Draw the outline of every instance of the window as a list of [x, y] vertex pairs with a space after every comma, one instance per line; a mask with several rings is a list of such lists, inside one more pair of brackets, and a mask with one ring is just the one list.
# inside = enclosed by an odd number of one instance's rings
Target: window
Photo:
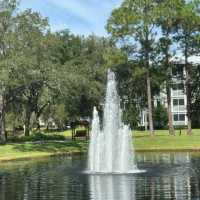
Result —
[[178, 83], [180, 84], [173, 84], [172, 87], [173, 90], [182, 90], [183, 92], [184, 88], [184, 84], [182, 83]]
[[185, 114], [179, 114], [179, 121], [185, 121]]
[[172, 87], [173, 90], [178, 90], [178, 84], [173, 84]]
[[178, 90], [182, 90], [183, 92], [184, 88], [184, 84], [182, 83], [177, 84], [178, 86]]
[[176, 106], [184, 106], [185, 104], [184, 99], [173, 99], [173, 105]]
[[178, 64], [176, 65], [172, 68], [172, 75], [178, 77], [176, 76], [181, 77], [183, 76], [183, 66], [185, 65]]
[[174, 121], [185, 121], [185, 114], [175, 114], [173, 115]]
[[174, 114], [174, 121], [179, 121], [178, 118], [178, 114]]
[[184, 103], [184, 99], [179, 99], [179, 105], [184, 106], [182, 105], [186, 105]]
[[173, 104], [174, 106], [178, 106], [178, 99], [173, 99]]

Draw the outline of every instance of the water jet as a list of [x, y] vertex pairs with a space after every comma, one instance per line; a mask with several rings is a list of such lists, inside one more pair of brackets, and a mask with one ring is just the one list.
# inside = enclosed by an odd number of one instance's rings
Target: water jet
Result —
[[141, 172], [137, 167], [134, 161], [134, 150], [133, 148], [131, 131], [128, 125], [125, 125], [122, 121], [121, 117], [122, 111], [120, 107], [120, 98], [117, 91], [117, 84], [115, 76], [113, 72], [109, 70], [107, 77], [107, 83], [105, 103], [104, 107], [103, 122], [103, 127], [104, 128], [100, 129], [100, 121], [98, 112], [95, 106], [93, 112], [92, 128], [89, 146], [88, 161], [88, 173], [93, 174], [123, 174], [136, 173]]

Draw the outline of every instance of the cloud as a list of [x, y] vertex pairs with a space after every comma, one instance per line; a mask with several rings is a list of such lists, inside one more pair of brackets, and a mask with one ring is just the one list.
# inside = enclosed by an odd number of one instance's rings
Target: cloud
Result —
[[53, 4], [61, 9], [65, 9], [66, 11], [67, 12], [79, 18], [84, 21], [92, 23], [95, 22], [95, 17], [90, 18], [92, 17], [90, 16], [95, 16], [95, 13], [91, 6], [88, 6], [88, 4], [82, 3], [85, 1], [75, 0], [48, 0], [48, 2]]
[[63, 29], [64, 28], [68, 28], [76, 34], [82, 34], [87, 35], [93, 33], [100, 35], [106, 35], [106, 31], [105, 31], [104, 27], [109, 16], [112, 10], [121, 3], [122, 0], [41, 0], [22, 0], [21, 4], [21, 8], [23, 9], [31, 7], [33, 10], [38, 11], [44, 16], [49, 18], [50, 24], [54, 31]]
[[104, 19], [104, 17], [108, 15], [111, 11], [120, 1], [121, 0], [47, 0], [48, 2], [53, 4], [56, 6], [66, 10], [68, 12], [81, 19], [82, 20], [86, 21], [91, 24], [97, 22], [95, 21], [100, 21]]

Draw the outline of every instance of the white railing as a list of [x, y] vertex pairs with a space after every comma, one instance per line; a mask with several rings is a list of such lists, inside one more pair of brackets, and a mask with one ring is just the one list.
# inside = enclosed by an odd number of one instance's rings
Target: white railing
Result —
[[186, 110], [187, 110], [185, 105], [180, 106], [179, 104], [179, 111], [182, 112], [186, 112]]
[[178, 126], [186, 125], [186, 122], [184, 121], [175, 121], [174, 120], [173, 125]]
[[173, 112], [186, 112], [186, 110], [187, 110], [185, 105], [181, 106], [180, 105], [178, 106], [173, 106]]
[[172, 96], [177, 96], [175, 97], [180, 96], [184, 96], [184, 91], [182, 90], [172, 90]]

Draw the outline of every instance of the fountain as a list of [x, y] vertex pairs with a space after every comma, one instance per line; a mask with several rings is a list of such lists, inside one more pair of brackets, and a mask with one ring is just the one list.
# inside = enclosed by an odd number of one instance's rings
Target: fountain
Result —
[[122, 174], [142, 172], [137, 169], [137, 168], [134, 162], [134, 152], [133, 148], [132, 141], [131, 131], [127, 125], [123, 124], [121, 117], [120, 100], [119, 96], [117, 92], [117, 86], [115, 78], [115, 74], [109, 70], [107, 77], [107, 84], [105, 104], [104, 108], [103, 123], [103, 127], [101, 131], [100, 126], [100, 122], [98, 112], [95, 106], [94, 108], [91, 135], [89, 147], [88, 164], [88, 172], [93, 174], [100, 173], [116, 173]]

